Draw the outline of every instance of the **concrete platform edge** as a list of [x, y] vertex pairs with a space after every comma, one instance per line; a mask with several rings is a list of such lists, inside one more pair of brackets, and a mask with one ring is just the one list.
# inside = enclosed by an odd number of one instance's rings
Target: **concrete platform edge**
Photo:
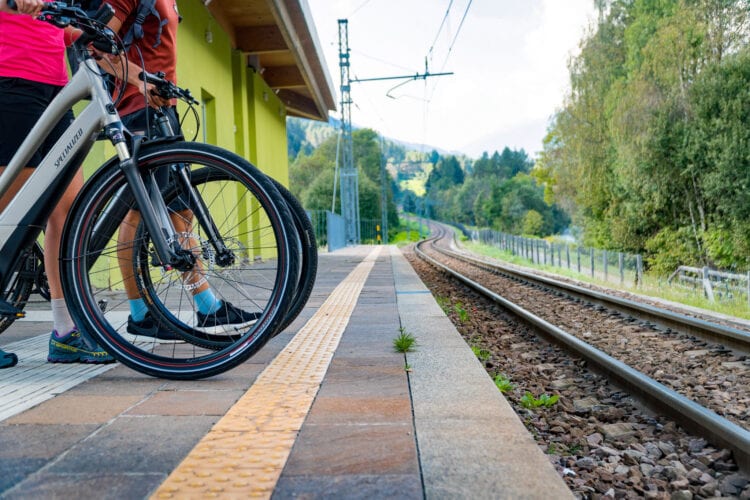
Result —
[[495, 386], [478, 360], [397, 247], [391, 246], [391, 255], [399, 314], [402, 327], [417, 338], [417, 350], [406, 355], [412, 370], [409, 375], [416, 432], [426, 498], [573, 498], [572, 494], [545, 455], [537, 445], [509, 404]]

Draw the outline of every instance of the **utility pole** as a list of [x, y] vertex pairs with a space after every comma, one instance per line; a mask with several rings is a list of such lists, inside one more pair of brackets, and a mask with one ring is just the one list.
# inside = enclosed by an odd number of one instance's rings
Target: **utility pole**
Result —
[[360, 239], [359, 195], [358, 188], [358, 171], [354, 165], [351, 116], [351, 107], [352, 101], [350, 91], [349, 69], [350, 65], [350, 52], [348, 44], [348, 19], [338, 19], [339, 33], [339, 54], [341, 102], [342, 117], [341, 122], [341, 151], [340, 188], [341, 210], [345, 225], [345, 237], [347, 244], [359, 244]]
[[[368, 78], [364, 79], [350, 79], [349, 75], [350, 61], [350, 52], [348, 44], [348, 19], [338, 19], [339, 33], [339, 62], [341, 77], [340, 89], [341, 93], [341, 110], [342, 114], [341, 127], [341, 153], [340, 186], [341, 210], [345, 223], [346, 240], [348, 244], [359, 244], [360, 240], [359, 194], [358, 189], [358, 171], [354, 165], [351, 117], [351, 83], [388, 80], [407, 80], [397, 87], [411, 80], [425, 79], [435, 76], [453, 75], [453, 72], [429, 73], [425, 59], [425, 72], [421, 74]], [[381, 136], [381, 225], [384, 243], [387, 243], [387, 180], [384, 154], [384, 143]]]
[[388, 178], [386, 167], [385, 146], [385, 142], [382, 136], [380, 137], [381, 151], [381, 166], [380, 171], [381, 193], [381, 220], [382, 244], [388, 244], [388, 198], [387, 194]]

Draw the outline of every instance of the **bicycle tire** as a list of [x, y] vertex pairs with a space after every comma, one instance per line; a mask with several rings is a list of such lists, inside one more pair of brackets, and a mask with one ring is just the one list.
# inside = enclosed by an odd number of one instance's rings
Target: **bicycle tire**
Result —
[[286, 203], [292, 216], [298, 238], [298, 243], [300, 247], [300, 269], [296, 292], [282, 323], [274, 334], [276, 336], [285, 330], [299, 315], [304, 308], [314, 288], [318, 266], [318, 251], [314, 228], [310, 219], [298, 199], [285, 187], [277, 181], [273, 180], [275, 186]]
[[[274, 336], [279, 334], [295, 320], [305, 306], [314, 286], [317, 272], [317, 246], [313, 227], [302, 206], [284, 186], [272, 179], [274, 185], [287, 205], [296, 231], [295, 238], [300, 258], [300, 270], [294, 295], [280, 325], [274, 333]], [[145, 297], [152, 316], [162, 325], [169, 325], [170, 330], [177, 332], [189, 342], [211, 349], [219, 349], [232, 340], [225, 335], [217, 335], [197, 329], [179, 320], [166, 308], [161, 305], [157, 289], [150, 275], [151, 268], [148, 264], [148, 236], [136, 238], [142, 242], [137, 254], [133, 260], [135, 277], [140, 294]], [[219, 172], [212, 172], [206, 168], [193, 173], [190, 180], [193, 187], [200, 191], [204, 190], [208, 182], [226, 182], [227, 178]], [[163, 194], [166, 203], [170, 205], [178, 195], [176, 189], [167, 189]], [[142, 222], [138, 231], [144, 230]]]
[[[172, 379], [198, 379], [221, 373], [245, 361], [262, 347], [280, 325], [294, 292], [299, 269], [298, 255], [293, 246], [294, 231], [286, 204], [270, 180], [247, 161], [233, 153], [207, 144], [180, 141], [163, 144], [146, 145], [140, 151], [138, 161], [139, 169], [145, 176], [159, 168], [184, 163], [194, 173], [206, 168], [221, 172], [233, 180], [230, 203], [219, 195], [208, 203], [224, 203], [225, 216], [219, 228], [238, 258], [224, 268], [211, 268], [214, 285], [220, 282], [222, 296], [232, 298], [236, 306], [260, 315], [255, 323], [235, 330], [219, 348], [209, 349], [186, 340], [168, 343], [126, 333], [128, 309], [117, 259], [117, 245], [115, 237], [102, 249], [93, 244], [98, 235], [92, 234], [100, 215], [107, 212], [108, 204], [121, 202], [116, 193], [126, 182], [117, 162], [111, 161], [97, 172], [86, 184], [71, 210], [63, 235], [63, 268], [69, 279], [64, 281], [64, 289], [73, 318], [83, 333], [87, 334], [123, 364], [148, 375]], [[156, 295], [159, 306], [187, 323], [196, 323], [194, 305], [179, 272], [162, 267], [161, 293]], [[210, 254], [201, 244], [191, 249], [203, 268], [208, 269]], [[133, 256], [144, 248], [143, 240], [131, 242]], [[189, 243], [200, 242], [200, 235], [189, 234]], [[103, 299], [109, 302], [105, 310], [98, 305]], [[148, 240], [148, 231], [142, 230], [141, 236]]]

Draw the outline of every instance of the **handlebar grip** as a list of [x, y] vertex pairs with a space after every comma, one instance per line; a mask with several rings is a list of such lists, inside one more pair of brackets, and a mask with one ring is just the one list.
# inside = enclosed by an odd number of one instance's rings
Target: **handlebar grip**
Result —
[[17, 6], [15, 0], [7, 0], [6, 3], [7, 7], [12, 10], [17, 10]]
[[[100, 7], [96, 12], [92, 18], [103, 25], [105, 25], [111, 20], [115, 13], [114, 8], [106, 3], [102, 3]], [[12, 1], [8, 0], [6, 1]]]

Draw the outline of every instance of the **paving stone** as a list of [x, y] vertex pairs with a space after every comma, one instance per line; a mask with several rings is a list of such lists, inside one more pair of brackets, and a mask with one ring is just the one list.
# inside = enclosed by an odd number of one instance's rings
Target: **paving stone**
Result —
[[156, 473], [169, 474], [185, 456], [216, 422], [217, 417], [137, 417], [121, 417], [69, 451], [63, 462], [56, 465], [55, 473], [78, 473], [96, 477], [114, 473]]
[[391, 500], [424, 498], [419, 475], [362, 475], [328, 476], [321, 477], [313, 476], [306, 476], [302, 477], [282, 475], [271, 498], [277, 500], [292, 498], [317, 499], [345, 498], [349, 500], [361, 500], [378, 498]]
[[6, 420], [10, 424], [56, 424], [67, 421], [72, 423], [83, 424], [87, 423], [102, 424], [107, 422], [141, 401], [144, 397], [140, 395], [119, 396], [103, 395], [88, 395], [77, 393], [65, 393], [42, 404]]
[[412, 425], [387, 425], [307, 425], [302, 428], [283, 473], [291, 475], [330, 476], [370, 474], [377, 475], [406, 474], [417, 474], [419, 469]]
[[306, 419], [306, 423], [313, 424], [356, 424], [360, 425], [373, 424], [397, 423], [411, 426], [412, 417], [411, 404], [408, 397], [392, 398], [377, 396], [368, 398], [320, 396], [319, 395]]
[[12, 459], [0, 458], [0, 471], [3, 471], [0, 475], [0, 493], [7, 491], [21, 482], [48, 463], [47, 460], [36, 458], [18, 458]]
[[222, 416], [242, 395], [245, 391], [233, 390], [177, 390], [175, 391], [160, 391], [130, 409], [125, 414], [129, 415], [198, 416], [209, 415]]
[[83, 499], [107, 498], [118, 499], [126, 499], [147, 498], [164, 479], [165, 474], [102, 474], [94, 477], [90, 476], [81, 477], [77, 474], [61, 474], [49, 472], [45, 472], [38, 475], [23, 485], [23, 490], [16, 493], [11, 492], [7, 495], [7, 499], [70, 499], [74, 498]]
[[409, 401], [409, 392], [408, 381], [403, 366], [403, 361], [399, 364], [390, 363], [392, 366], [359, 366], [355, 368], [348, 364], [334, 359], [319, 390], [318, 397], [327, 396], [360, 398], [367, 397], [400, 397]]

